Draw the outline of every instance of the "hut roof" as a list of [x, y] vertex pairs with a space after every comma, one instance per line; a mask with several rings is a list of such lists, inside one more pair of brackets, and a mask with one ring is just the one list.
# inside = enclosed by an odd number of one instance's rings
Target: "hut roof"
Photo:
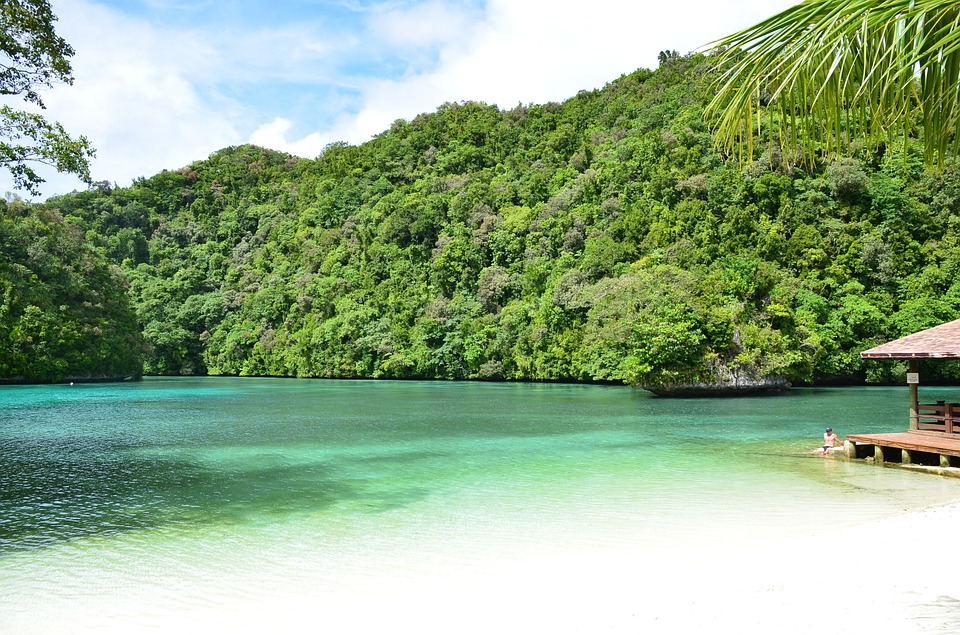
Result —
[[960, 358], [960, 319], [924, 330], [861, 352], [861, 358], [881, 359], [885, 358], [902, 359], [921, 359]]

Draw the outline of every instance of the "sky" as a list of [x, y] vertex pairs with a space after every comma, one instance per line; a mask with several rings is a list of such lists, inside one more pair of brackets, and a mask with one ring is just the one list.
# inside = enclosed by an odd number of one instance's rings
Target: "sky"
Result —
[[[57, 32], [73, 46], [73, 85], [60, 85], [43, 93], [47, 119], [61, 122], [73, 136], [85, 135], [97, 150], [91, 178], [124, 186], [165, 169], [176, 170], [226, 147], [250, 143], [312, 159], [332, 142], [364, 143], [399, 119], [410, 120], [447, 102], [481, 101], [507, 110], [518, 105], [567, 100], [581, 90], [595, 90], [638, 68], [656, 68], [658, 52], [673, 49], [685, 54], [795, 4], [795, 0], [588, 0], [292, 0], [51, 0]], [[88, 187], [73, 176], [42, 170], [41, 196], [15, 192], [29, 201]], [[0, 169], [0, 193], [13, 192], [11, 175]], [[3, 101], [20, 109], [23, 102]]]

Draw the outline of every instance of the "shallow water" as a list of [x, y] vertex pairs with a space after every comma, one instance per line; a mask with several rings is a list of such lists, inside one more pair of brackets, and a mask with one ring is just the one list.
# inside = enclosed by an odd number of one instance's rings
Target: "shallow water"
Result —
[[[0, 632], [87, 632], [111, 626], [163, 630], [173, 615], [218, 615], [267, 600], [290, 616], [327, 593], [390, 591], [450, 573], [490, 572], [491, 564], [532, 557], [558, 562], [573, 554], [613, 557], [624, 550], [652, 562], [802, 536], [960, 498], [960, 481], [810, 455], [828, 424], [842, 434], [901, 430], [906, 426], [906, 388], [800, 389], [780, 397], [667, 400], [625, 387], [518, 384], [151, 378], [135, 384], [0, 387]], [[952, 398], [948, 390], [924, 389], [923, 399]]]

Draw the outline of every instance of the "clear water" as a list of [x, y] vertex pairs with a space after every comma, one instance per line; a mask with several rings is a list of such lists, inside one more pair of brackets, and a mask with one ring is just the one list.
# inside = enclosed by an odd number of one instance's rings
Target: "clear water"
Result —
[[[151, 378], [135, 384], [2, 387], [0, 395], [0, 632], [90, 632], [112, 627], [163, 631], [174, 615], [195, 626], [197, 616], [243, 615], [250, 606], [269, 607], [254, 615], [296, 617], [332, 593], [388, 592], [451, 573], [459, 580], [498, 563], [535, 556], [553, 561], [584, 553], [602, 558], [627, 551], [642, 560], [690, 556], [746, 542], [760, 543], [890, 516], [903, 511], [960, 499], [960, 481], [812, 455], [826, 424], [842, 434], [900, 430], [906, 426], [906, 388], [800, 389], [780, 397], [666, 400], [624, 387], [517, 384]], [[925, 389], [924, 399], [955, 398], [948, 390]]]

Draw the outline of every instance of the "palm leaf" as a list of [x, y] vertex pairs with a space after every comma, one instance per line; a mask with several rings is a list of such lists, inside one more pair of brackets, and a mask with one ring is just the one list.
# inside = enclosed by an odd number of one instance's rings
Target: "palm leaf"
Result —
[[800, 150], [809, 161], [819, 145], [829, 153], [846, 151], [854, 140], [874, 146], [910, 132], [915, 110], [919, 111], [927, 162], [942, 164], [945, 158], [958, 152], [957, 128], [960, 112], [960, 3], [940, 0], [807, 0], [758, 24], [712, 44], [720, 51], [715, 59], [722, 70], [715, 97], [706, 109], [720, 147], [750, 158], [759, 126], [757, 101], [763, 98], [777, 114], [775, 134], [784, 150]]

